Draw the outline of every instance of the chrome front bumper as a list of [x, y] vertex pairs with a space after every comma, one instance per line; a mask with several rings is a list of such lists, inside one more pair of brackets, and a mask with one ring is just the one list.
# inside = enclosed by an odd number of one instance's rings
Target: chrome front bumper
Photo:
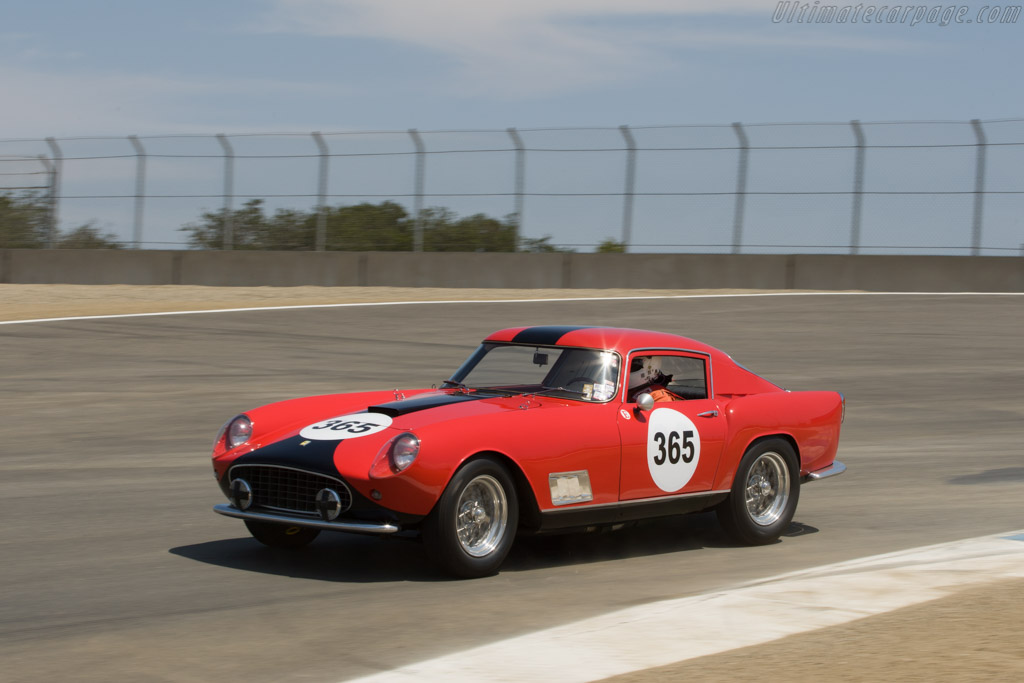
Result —
[[402, 531], [399, 526], [389, 523], [355, 522], [351, 521], [335, 521], [331, 522], [318, 519], [282, 515], [270, 513], [243, 511], [227, 504], [219, 504], [212, 507], [216, 513], [233, 518], [325, 530], [368, 534], [387, 535]]
[[821, 480], [830, 477], [837, 476], [845, 472], [847, 468], [844, 464], [838, 461], [834, 461], [832, 465], [823, 469], [808, 473], [808, 474], [801, 479], [804, 483]]

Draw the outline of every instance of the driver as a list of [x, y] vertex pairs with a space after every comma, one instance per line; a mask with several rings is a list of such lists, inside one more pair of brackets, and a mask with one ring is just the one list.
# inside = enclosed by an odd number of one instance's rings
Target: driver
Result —
[[666, 388], [673, 378], [662, 373], [662, 358], [657, 356], [642, 356], [632, 358], [630, 368], [628, 394], [629, 401], [635, 402], [638, 395], [645, 392], [650, 394], [656, 402], [683, 400], [681, 396], [676, 395]]

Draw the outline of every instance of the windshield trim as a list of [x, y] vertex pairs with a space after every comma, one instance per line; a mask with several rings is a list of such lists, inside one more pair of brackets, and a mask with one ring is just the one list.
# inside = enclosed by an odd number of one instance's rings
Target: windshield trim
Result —
[[532, 344], [517, 343], [513, 341], [483, 341], [446, 382], [457, 382], [470, 390], [495, 391], [506, 391], [499, 388], [466, 386], [461, 382], [478, 363], [480, 359], [494, 347], [517, 347], [527, 349], [555, 349], [560, 351], [579, 350], [613, 354], [618, 361], [618, 369], [615, 375], [615, 387], [607, 400], [602, 401], [584, 398], [580, 395], [552, 395], [550, 391], [560, 391], [577, 394], [571, 390], [555, 387], [542, 387], [535, 392], [517, 392], [509, 395], [530, 396], [540, 394], [544, 397], [569, 400], [589, 404], [605, 404], [615, 401], [619, 396], [623, 383], [623, 357], [617, 350], [605, 348], [584, 346], [574, 346], [551, 344]]

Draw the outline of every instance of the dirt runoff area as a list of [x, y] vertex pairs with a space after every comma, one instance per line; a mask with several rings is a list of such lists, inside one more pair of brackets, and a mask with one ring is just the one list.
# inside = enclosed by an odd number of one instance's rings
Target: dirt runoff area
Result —
[[144, 286], [116, 285], [0, 284], [0, 320], [5, 321], [70, 317], [239, 308], [403, 301], [429, 301], [585, 298], [745, 293], [752, 290], [640, 290], [580, 289], [477, 289], [366, 287], [218, 287], [171, 285]]
[[[952, 596], [838, 626], [786, 637], [775, 641], [609, 679], [618, 682], [677, 680], [700, 681], [762, 680], [813, 681], [1024, 681], [1024, 580], [1010, 580], [964, 590]], [[2, 284], [0, 288], [0, 321], [217, 309], [397, 301], [580, 298], [744, 293], [740, 290], [548, 290], [319, 287], [255, 287], [36, 285]]]
[[959, 683], [969, 681], [1024, 682], [1024, 649], [1020, 646], [1024, 628], [1024, 579], [1013, 579], [965, 589], [950, 596], [841, 625], [786, 637], [770, 642], [606, 679], [610, 683], [652, 683], [656, 681], [685, 681], [693, 683], [760, 680], [793, 683], [815, 683], [821, 681], [889, 681], [935, 683]]

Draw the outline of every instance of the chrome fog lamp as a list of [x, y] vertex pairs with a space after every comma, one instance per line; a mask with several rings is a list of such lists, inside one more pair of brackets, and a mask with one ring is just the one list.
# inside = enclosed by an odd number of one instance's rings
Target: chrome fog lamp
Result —
[[250, 485], [246, 480], [239, 478], [235, 478], [230, 482], [229, 489], [229, 495], [232, 505], [238, 509], [243, 511], [249, 509], [252, 505], [254, 501], [253, 491]]
[[338, 518], [342, 511], [342, 502], [340, 496], [335, 490], [328, 488], [319, 490], [315, 497], [315, 502], [317, 510], [324, 521], [333, 521]]

